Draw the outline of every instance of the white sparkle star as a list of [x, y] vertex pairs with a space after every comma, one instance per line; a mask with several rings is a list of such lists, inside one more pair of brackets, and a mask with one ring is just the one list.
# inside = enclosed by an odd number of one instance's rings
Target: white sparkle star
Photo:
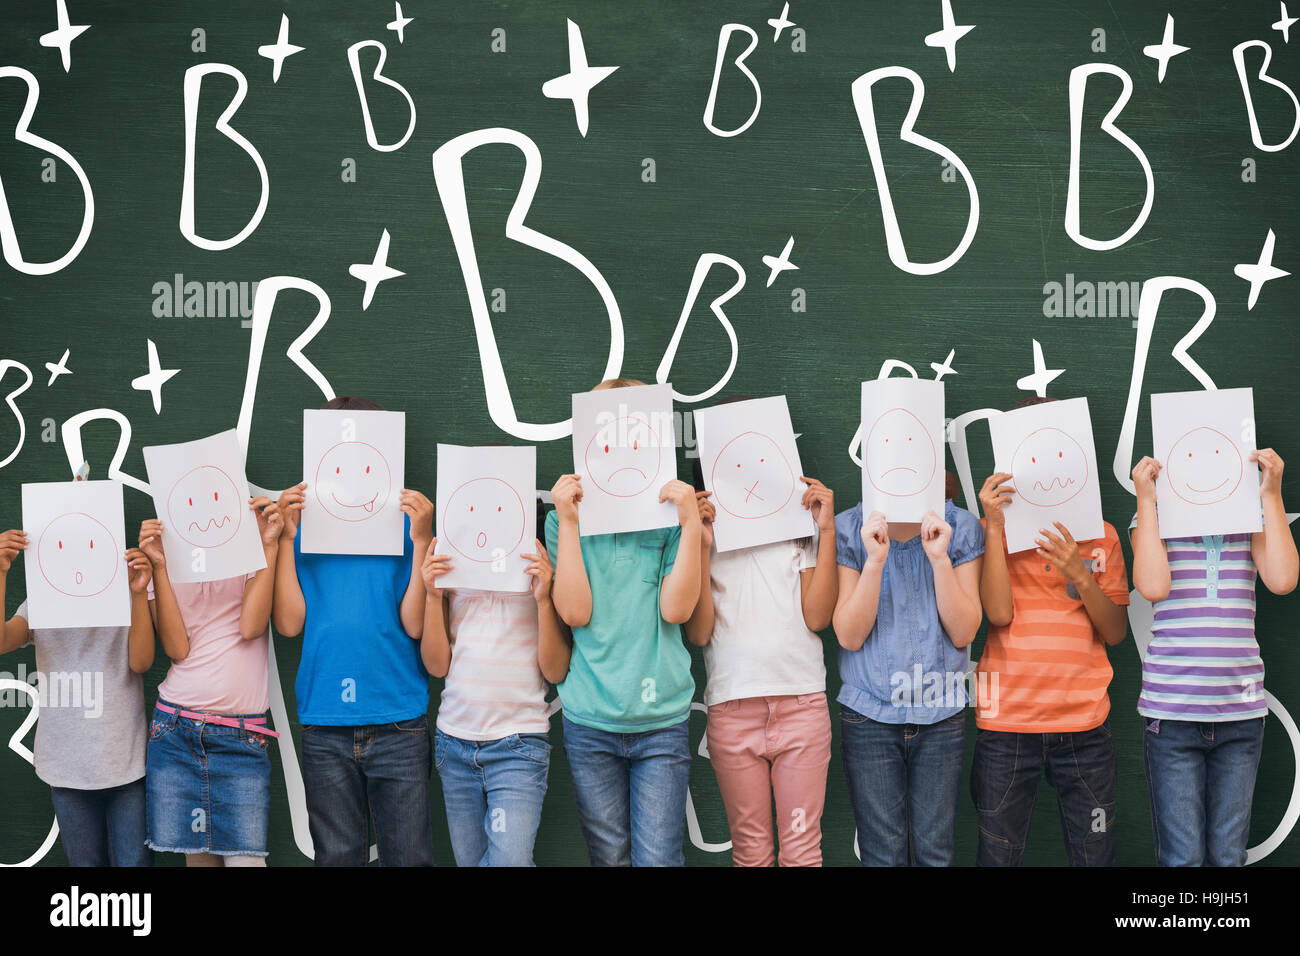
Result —
[[1286, 2], [1280, 3], [1280, 19], [1271, 25], [1274, 30], [1282, 33], [1285, 43], [1289, 44], [1289, 28], [1297, 22], [1297, 18], [1290, 17], [1287, 9]]
[[66, 5], [66, 0], [57, 0], [57, 16], [58, 28], [41, 36], [39, 40], [40, 45], [49, 48], [56, 48], [60, 50], [62, 62], [65, 73], [70, 71], [71, 59], [71, 42], [91, 27], [88, 25], [71, 25]]
[[258, 46], [258, 54], [273, 61], [273, 83], [278, 83], [281, 73], [283, 62], [286, 58], [304, 50], [305, 48], [288, 43], [288, 35], [289, 21], [287, 15], [282, 13], [278, 36], [275, 44]]
[[161, 393], [162, 386], [181, 370], [177, 369], [164, 369], [160, 367], [160, 363], [155, 343], [147, 339], [149, 368], [148, 374], [135, 378], [131, 384], [133, 389], [150, 392], [156, 414], [160, 413], [162, 404]]
[[942, 0], [942, 9], [943, 29], [927, 35], [924, 39], [925, 45], [945, 49], [947, 62], [950, 72], [955, 72], [956, 64], [956, 44], [965, 34], [974, 29], [976, 25], [959, 25], [955, 24], [950, 0]]
[[1034, 364], [1034, 373], [1028, 376], [1023, 377], [1017, 381], [1017, 388], [1021, 390], [1034, 391], [1038, 397], [1046, 397], [1046, 387], [1066, 370], [1062, 369], [1047, 369], [1039, 340], [1033, 340]]
[[949, 352], [943, 363], [930, 363], [930, 367], [935, 373], [935, 380], [941, 380], [946, 374], [959, 374], [952, 366], [952, 362], [955, 356], [955, 349]]
[[774, 43], [779, 41], [782, 31], [787, 28], [796, 26], [796, 24], [788, 19], [789, 7], [789, 3], [785, 3], [782, 11], [779, 17], [767, 20], [767, 24], [774, 28]]
[[58, 377], [65, 374], [69, 375], [73, 374], [66, 364], [70, 356], [70, 349], [65, 349], [63, 354], [58, 363], [45, 362], [45, 367], [50, 373], [50, 377], [47, 383], [47, 387], [51, 386]]
[[589, 119], [588, 96], [592, 89], [620, 67], [590, 67], [587, 62], [580, 27], [571, 20], [567, 20], [568, 34], [569, 72], [545, 82], [542, 88], [543, 96], [554, 99], [570, 99], [573, 103], [578, 129], [583, 137], [587, 135]]
[[799, 270], [798, 266], [792, 263], [789, 258], [795, 241], [791, 235], [779, 256], [763, 255], [762, 261], [771, 271], [765, 287], [770, 287], [781, 272], [791, 270]]
[[1258, 261], [1253, 264], [1248, 263], [1236, 264], [1233, 274], [1249, 282], [1250, 287], [1248, 301], [1248, 311], [1254, 308], [1263, 285], [1268, 281], [1290, 275], [1290, 273], [1273, 266], [1272, 259], [1275, 242], [1274, 230], [1270, 229], [1268, 233]]
[[1162, 83], [1165, 77], [1168, 63], [1173, 57], [1188, 51], [1191, 48], [1173, 43], [1174, 29], [1174, 19], [1172, 14], [1167, 14], [1163, 37], [1160, 44], [1148, 45], [1143, 48], [1143, 54], [1158, 61], [1158, 83]]
[[390, 235], [387, 229], [384, 229], [373, 260], [370, 264], [361, 263], [350, 265], [349, 274], [365, 283], [362, 309], [366, 310], [371, 303], [376, 287], [380, 282], [405, 275], [405, 273], [387, 266], [387, 259], [390, 243]]
[[395, 19], [386, 25], [387, 29], [393, 31], [398, 35], [399, 43], [404, 43], [404, 28], [412, 22], [414, 18], [406, 17], [403, 14], [400, 2], [395, 2]]

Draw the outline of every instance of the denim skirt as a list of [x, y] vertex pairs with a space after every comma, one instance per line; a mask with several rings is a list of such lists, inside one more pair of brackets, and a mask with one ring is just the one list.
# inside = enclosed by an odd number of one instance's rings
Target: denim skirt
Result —
[[[150, 722], [146, 773], [148, 846], [156, 851], [168, 852], [266, 856], [271, 766], [267, 735], [179, 716], [156, 708]], [[262, 714], [221, 716], [259, 718]]]

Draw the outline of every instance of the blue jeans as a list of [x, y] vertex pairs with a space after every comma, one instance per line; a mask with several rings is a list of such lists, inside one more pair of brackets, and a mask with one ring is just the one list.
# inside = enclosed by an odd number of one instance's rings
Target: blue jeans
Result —
[[633, 733], [613, 733], [582, 726], [564, 717], [564, 746], [572, 775], [579, 818], [593, 866], [684, 866], [685, 810], [690, 769], [689, 720], [661, 730]]
[[1022, 862], [1040, 777], [1044, 773], [1057, 795], [1058, 809], [1071, 866], [1114, 866], [1117, 844], [1114, 836], [1116, 779], [1115, 754], [1109, 724], [1105, 722], [1089, 731], [1060, 733], [1022, 733], [982, 730], [977, 733], [970, 787], [979, 818], [979, 840], [976, 863], [980, 866], [1019, 866]]
[[435, 765], [441, 782], [453, 852], [457, 866], [533, 866], [533, 850], [546, 790], [551, 746], [545, 734], [515, 734], [493, 741], [476, 741], [457, 738], [435, 730]]
[[432, 829], [429, 802], [429, 782], [431, 759], [427, 714], [407, 720], [377, 725], [355, 726], [304, 725], [302, 729], [302, 769], [316, 866], [365, 866], [368, 860], [369, 818], [373, 816], [379, 863], [383, 866], [433, 866]]
[[146, 789], [144, 777], [133, 782], [112, 788], [85, 790], [56, 787], [50, 788], [61, 839], [71, 867], [137, 867], [153, 865], [153, 852], [146, 847]]
[[1161, 866], [1243, 866], [1246, 861], [1251, 808], [1264, 731], [1264, 718], [1208, 723], [1145, 718], [1144, 749], [1157, 857]]
[[857, 833], [862, 866], [952, 866], [955, 855], [955, 829], [965, 738], [965, 711], [930, 725], [881, 723], [870, 719], [841, 704], [842, 749]]

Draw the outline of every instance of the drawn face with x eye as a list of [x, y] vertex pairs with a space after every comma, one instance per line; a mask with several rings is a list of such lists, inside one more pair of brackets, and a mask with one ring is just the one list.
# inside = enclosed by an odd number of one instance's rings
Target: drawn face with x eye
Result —
[[313, 486], [317, 500], [327, 513], [341, 520], [355, 522], [368, 520], [383, 510], [390, 494], [391, 474], [387, 460], [377, 448], [365, 442], [347, 441], [335, 444], [324, 453], [319, 464]]
[[456, 552], [473, 561], [487, 563], [514, 552], [522, 542], [525, 528], [524, 502], [511, 485], [498, 478], [477, 478], [460, 485], [448, 499], [442, 527], [448, 543]]
[[644, 417], [633, 415], [619, 418], [599, 429], [588, 444], [584, 457], [587, 473], [597, 487], [608, 495], [626, 498], [635, 497], [653, 486], [659, 476], [662, 452], [658, 434]]
[[864, 462], [870, 482], [877, 490], [894, 497], [907, 497], [921, 493], [930, 485], [937, 468], [937, 457], [933, 441], [923, 423], [911, 412], [902, 408], [895, 408], [882, 413], [873, 424], [863, 445]]
[[58, 516], [45, 527], [37, 546], [37, 559], [40, 572], [47, 582], [59, 592], [72, 597], [89, 597], [101, 593], [108, 588], [115, 578], [122, 560], [122, 551], [106, 526], [88, 514], [77, 512]]
[[754, 431], [747, 431], [733, 438], [723, 447], [714, 463], [711, 482], [716, 503], [729, 514], [739, 518], [753, 519], [766, 517], [781, 511], [795, 491], [795, 477], [787, 460], [775, 442], [767, 435]]
[[201, 465], [186, 473], [174, 484], [168, 497], [169, 528], [189, 544], [204, 548], [217, 547], [231, 540], [239, 528], [247, 502], [227, 473], [216, 466]]
[[1234, 442], [1224, 433], [1207, 426], [1192, 429], [1176, 441], [1172, 447], [1165, 465], [1170, 486], [1179, 497], [1193, 505], [1211, 505], [1227, 500], [1239, 487], [1244, 471], [1243, 459]]
[[1062, 429], [1050, 426], [1035, 430], [1023, 439], [1013, 456], [1011, 469], [1017, 494], [1028, 503], [1042, 507], [1054, 507], [1075, 498], [1087, 485], [1089, 474], [1087, 458], [1080, 443]]

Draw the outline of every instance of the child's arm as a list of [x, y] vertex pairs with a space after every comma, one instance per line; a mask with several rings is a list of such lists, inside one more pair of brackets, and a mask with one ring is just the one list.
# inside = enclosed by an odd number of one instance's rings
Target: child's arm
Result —
[[818, 554], [814, 568], [800, 573], [802, 615], [807, 627], [817, 633], [830, 626], [837, 604], [839, 582], [835, 551], [834, 499], [832, 491], [818, 480], [804, 476], [800, 479], [810, 485], [803, 494], [802, 505], [811, 511], [819, 531]]
[[991, 625], [1001, 627], [1010, 625], [1014, 616], [1013, 601], [1004, 543], [1005, 519], [1003, 507], [1011, 502], [1014, 488], [1004, 483], [1013, 477], [1009, 474], [1000, 472], [988, 477], [980, 491], [979, 498], [987, 523], [985, 542], [985, 551], [980, 580], [980, 596], [983, 607]]
[[418, 491], [402, 489], [400, 511], [409, 515], [411, 527], [410, 534], [413, 545], [413, 552], [411, 574], [398, 612], [405, 632], [413, 639], [421, 639], [426, 607], [426, 592], [422, 572], [424, 560], [433, 539], [433, 505], [427, 497]]
[[[28, 546], [28, 537], [25, 531], [14, 529], [0, 534], [0, 620], [3, 620], [7, 574], [18, 553], [26, 550]], [[0, 653], [6, 653], [19, 648], [27, 643], [29, 634], [27, 619], [15, 615], [0, 626]]]
[[125, 556], [128, 567], [128, 578], [131, 602], [131, 620], [128, 636], [128, 664], [133, 673], [142, 674], [152, 666], [155, 655], [156, 643], [152, 616], [147, 596], [147, 589], [152, 576], [152, 563], [142, 550], [136, 548], [126, 550]]
[[1084, 563], [1075, 540], [1060, 521], [1054, 523], [1061, 536], [1056, 535], [1045, 529], [1040, 529], [1041, 538], [1035, 540], [1038, 545], [1037, 554], [1052, 563], [1075, 588], [1083, 602], [1093, 626], [1107, 645], [1116, 645], [1124, 639], [1127, 631], [1127, 613], [1125, 608], [1115, 605], [1098, 584], [1095, 578]]
[[923, 547], [930, 562], [934, 575], [935, 597], [940, 621], [953, 646], [959, 649], [967, 647], [976, 637], [983, 615], [979, 594], [983, 557], [979, 557], [954, 568], [948, 550], [952, 535], [952, 527], [932, 510], [923, 517], [920, 533]]
[[1296, 545], [1287, 520], [1281, 496], [1281, 480], [1284, 464], [1281, 458], [1271, 449], [1262, 449], [1252, 453], [1249, 460], [1258, 462], [1263, 472], [1261, 483], [1261, 498], [1264, 514], [1264, 529], [1252, 535], [1251, 554], [1261, 579], [1270, 591], [1282, 596], [1295, 589], [1300, 568]]
[[185, 624], [168, 575], [165, 555], [162, 543], [162, 523], [157, 519], [148, 519], [142, 523], [139, 539], [139, 547], [151, 563], [155, 598], [151, 609], [158, 635], [165, 652], [171, 660], [178, 661], [187, 658], [190, 649]]
[[874, 628], [878, 610], [883, 571], [890, 547], [887, 523], [882, 513], [877, 511], [870, 514], [860, 529], [866, 557], [860, 572], [842, 564], [838, 566], [839, 589], [832, 623], [840, 645], [848, 651], [857, 651], [863, 646]]
[[699, 490], [696, 494], [701, 523], [700, 550], [700, 594], [693, 612], [684, 629], [688, 640], [696, 646], [704, 646], [711, 640], [714, 625], [714, 607], [712, 597], [710, 558], [713, 540], [712, 524], [716, 514], [715, 507], [708, 499], [711, 493]]
[[571, 653], [571, 640], [557, 614], [551, 599], [553, 572], [548, 553], [542, 541], [536, 540], [536, 553], [522, 554], [522, 558], [530, 562], [526, 570], [533, 578], [533, 594], [538, 608], [538, 665], [545, 679], [552, 684], [560, 684], [567, 675]]
[[282, 491], [277, 500], [282, 525], [276, 559], [276, 570], [273, 587], [272, 619], [276, 632], [282, 635], [300, 635], [305, 625], [306, 606], [296, 571], [294, 543], [304, 505], [306, 482]]
[[1163, 466], [1150, 457], [1143, 457], [1131, 471], [1137, 499], [1137, 524], [1130, 534], [1133, 551], [1133, 584], [1144, 598], [1153, 604], [1165, 600], [1171, 590], [1171, 576], [1166, 547], [1159, 535], [1156, 511], [1155, 479]]
[[240, 631], [244, 640], [254, 640], [265, 634], [271, 617], [278, 560], [279, 541], [283, 525], [278, 506], [265, 496], [260, 496], [251, 501], [249, 508], [253, 511], [264, 553], [266, 567], [258, 571], [245, 585], [240, 618]]
[[677, 508], [681, 531], [677, 555], [673, 568], [662, 581], [659, 601], [661, 617], [670, 624], [684, 624], [690, 619], [700, 598], [701, 578], [701, 522], [694, 489], [684, 482], [675, 479], [664, 485], [660, 492], [660, 502], [671, 501]]
[[577, 506], [582, 497], [580, 477], [574, 473], [561, 476], [552, 490], [558, 524], [555, 583], [553, 589], [553, 601], [560, 618], [571, 628], [585, 627], [590, 620], [592, 611], [592, 596], [580, 545]]
[[444, 600], [444, 592], [438, 585], [438, 579], [452, 569], [451, 556], [435, 554], [437, 539], [433, 538], [426, 549], [421, 568], [421, 582], [426, 591], [426, 597], [421, 635], [421, 657], [427, 671], [435, 677], [445, 678], [450, 669], [451, 647], [446, 621], [446, 610]]

